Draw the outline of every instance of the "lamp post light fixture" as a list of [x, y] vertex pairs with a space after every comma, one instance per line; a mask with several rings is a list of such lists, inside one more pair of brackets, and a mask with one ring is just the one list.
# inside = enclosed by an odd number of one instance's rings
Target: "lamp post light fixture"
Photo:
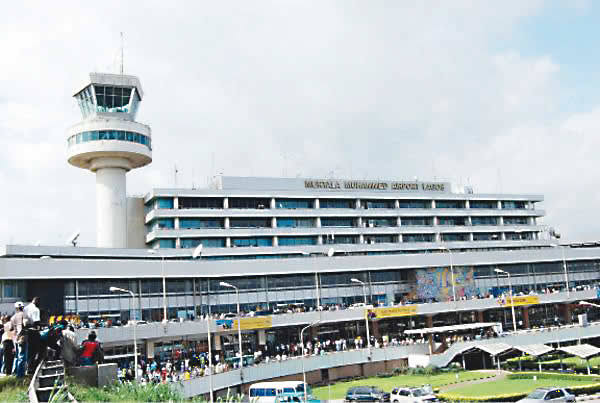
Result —
[[302, 344], [302, 364], [303, 382], [304, 398], [304, 402], [307, 402], [307, 385], [306, 381], [305, 364], [305, 347], [306, 343], [304, 342], [303, 335], [305, 330], [321, 322], [321, 320], [318, 320], [302, 328], [300, 334], [300, 340]]
[[509, 288], [510, 299], [512, 315], [513, 326], [513, 330], [516, 332], [517, 331], [514, 304], [512, 286], [510, 274], [509, 272], [502, 270], [498, 268], [493, 269], [497, 273], [501, 274], [505, 274], [508, 276]]
[[364, 300], [365, 308], [365, 322], [366, 328], [367, 346], [370, 354], [370, 348], [371, 350], [370, 337], [369, 321], [368, 316], [367, 300], [366, 291], [366, 284], [362, 281], [356, 278], [351, 278], [351, 282], [358, 283], [362, 285], [363, 291]]
[[154, 255], [160, 255], [161, 257], [161, 267], [162, 277], [163, 299], [163, 322], [168, 322], [167, 309], [167, 299], [166, 284], [165, 269], [164, 254], [160, 253], [155, 249], [151, 249], [147, 252]]
[[240, 370], [242, 370], [243, 364], [243, 352], [242, 345], [241, 324], [240, 301], [239, 295], [239, 291], [238, 287], [226, 282], [222, 281], [219, 283], [221, 287], [231, 288], [235, 289], [237, 301], [238, 329], [239, 348], [240, 354]]
[[[137, 320], [133, 320], [133, 333], [134, 355], [134, 378], [137, 382], [138, 374], [138, 363], [137, 340], [137, 333], [136, 335]], [[126, 293], [130, 294], [134, 308], [135, 313], [135, 295], [133, 291], [117, 287], [110, 286], [109, 290], [114, 293], [115, 292]]]

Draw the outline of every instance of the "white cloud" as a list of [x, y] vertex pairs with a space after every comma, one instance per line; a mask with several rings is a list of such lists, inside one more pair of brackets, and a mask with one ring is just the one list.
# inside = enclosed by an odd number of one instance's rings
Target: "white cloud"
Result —
[[[599, 228], [581, 230], [586, 215], [561, 216], [567, 192], [560, 192], [555, 180], [592, 165], [593, 128], [598, 116], [563, 116], [558, 109], [560, 62], [550, 55], [522, 55], [517, 41], [511, 42], [515, 27], [542, 9], [541, 2], [504, 2], [502, 7], [484, 2], [455, 1], [451, 3], [343, 2], [310, 3], [294, 1], [214, 4], [190, 2], [176, 6], [160, 2], [57, 5], [43, 2], [36, 8], [15, 4], [8, 12], [0, 29], [0, 45], [6, 62], [0, 66], [0, 185], [11, 193], [0, 200], [2, 211], [19, 211], [0, 223], [0, 242], [15, 238], [22, 242], [36, 242], [42, 233], [44, 242], [55, 243], [77, 227], [83, 228], [82, 243], [94, 244], [95, 191], [93, 174], [67, 165], [65, 154], [66, 128], [80, 118], [71, 94], [90, 70], [116, 70], [120, 31], [125, 31], [125, 72], [140, 75], [146, 94], [137, 120], [152, 125], [154, 152], [152, 165], [128, 174], [128, 191], [138, 194], [173, 184], [173, 165], [180, 167], [179, 185], [204, 184], [208, 176], [218, 172], [242, 175], [328, 175], [406, 178], [431, 176], [471, 179], [477, 190], [495, 191], [499, 169], [504, 191], [546, 193], [550, 223], [567, 228], [565, 234], [593, 236]], [[580, 174], [575, 180], [578, 190], [588, 185], [594, 175]], [[513, 47], [498, 51], [495, 41], [501, 38]], [[557, 168], [552, 161], [566, 151], [570, 153]], [[578, 204], [592, 206], [598, 196], [594, 194]], [[577, 137], [563, 135], [571, 129], [581, 134]]]

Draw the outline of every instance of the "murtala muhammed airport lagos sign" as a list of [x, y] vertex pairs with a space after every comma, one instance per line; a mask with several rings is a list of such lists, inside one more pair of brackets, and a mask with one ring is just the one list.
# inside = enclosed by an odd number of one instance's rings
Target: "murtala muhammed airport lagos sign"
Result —
[[395, 191], [418, 192], [448, 192], [448, 187], [446, 183], [426, 182], [399, 182], [377, 181], [334, 180], [304, 180], [304, 187], [308, 189], [343, 190], [370, 190]]

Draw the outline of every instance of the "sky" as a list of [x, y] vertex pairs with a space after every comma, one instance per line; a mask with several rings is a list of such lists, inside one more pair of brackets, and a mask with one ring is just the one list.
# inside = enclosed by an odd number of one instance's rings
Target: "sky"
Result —
[[152, 126], [153, 164], [127, 173], [128, 194], [141, 195], [160, 187], [203, 187], [213, 175], [314, 177], [323, 178], [448, 180], [471, 185], [477, 193], [520, 193], [545, 195], [543, 224], [553, 227], [568, 241], [600, 240], [598, 151], [600, 147], [600, 53], [598, 49], [600, 3], [589, 1], [383, 1], [284, 1], [197, 2], [193, 1], [14, 2], [3, 8], [0, 30], [0, 209], [0, 244], [62, 245], [74, 231], [81, 231], [80, 245], [95, 246], [95, 174], [69, 165], [66, 160], [67, 128], [82, 119], [72, 94], [84, 85], [89, 71], [119, 73], [120, 32], [124, 32], [124, 71], [140, 78], [145, 94], [136, 120]]

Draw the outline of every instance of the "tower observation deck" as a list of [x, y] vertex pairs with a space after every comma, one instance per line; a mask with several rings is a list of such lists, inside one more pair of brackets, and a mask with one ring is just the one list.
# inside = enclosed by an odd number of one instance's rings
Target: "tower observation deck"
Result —
[[135, 121], [137, 110], [144, 95], [138, 78], [130, 75], [91, 73], [88, 82], [73, 95], [79, 105], [83, 120], [68, 129], [68, 162], [72, 165], [92, 171], [96, 174], [97, 240], [97, 247], [127, 248], [127, 215], [126, 174], [129, 170], [147, 165], [152, 161], [151, 127]]

